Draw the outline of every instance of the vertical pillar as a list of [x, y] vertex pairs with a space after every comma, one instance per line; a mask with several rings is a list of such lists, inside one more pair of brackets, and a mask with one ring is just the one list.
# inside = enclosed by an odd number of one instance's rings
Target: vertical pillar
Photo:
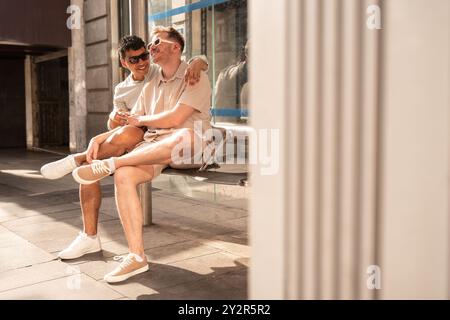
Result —
[[39, 147], [39, 133], [38, 135], [39, 125], [37, 91], [37, 80], [36, 65], [33, 61], [33, 59], [31, 56], [27, 55], [25, 59], [25, 89], [26, 111], [26, 138], [27, 148], [30, 149], [34, 147]]
[[[278, 129], [280, 133], [279, 149], [279, 171], [274, 175], [266, 176], [261, 173], [265, 163], [259, 162], [251, 167], [250, 230], [252, 249], [249, 287], [250, 299], [448, 299], [450, 279], [449, 211], [450, 115], [449, 107], [450, 67], [448, 56], [450, 49], [450, 3], [445, 0], [436, 0], [431, 4], [418, 0], [378, 1], [341, 0], [280, 0], [275, 3], [252, 0], [249, 8], [252, 45], [250, 53], [250, 92], [252, 108], [251, 124], [257, 131]], [[381, 30], [366, 27], [367, 7], [383, 4]], [[258, 149], [251, 143], [250, 158], [258, 158], [261, 146], [268, 144], [259, 134]], [[280, 46], [274, 51], [268, 39], [276, 38], [290, 46]]]
[[384, 112], [383, 117], [384, 127], [383, 131], [382, 174], [380, 251], [382, 278], [382, 288], [379, 298], [390, 299], [449, 299], [450, 207], [449, 203], [450, 123], [450, 64], [449, 60], [450, 44], [450, 2], [446, 0], [427, 2], [416, 0], [384, 1], [384, 18], [385, 22], [383, 96]]
[[[287, 255], [286, 239], [290, 236], [287, 232], [287, 198], [292, 191], [287, 189], [286, 180], [289, 173], [284, 163], [280, 163], [280, 172], [273, 176], [261, 176], [261, 164], [251, 165], [250, 226], [250, 236], [252, 243], [249, 289], [250, 299], [286, 299], [286, 281], [288, 277], [286, 271]], [[285, 123], [288, 101], [285, 95], [287, 84], [287, 73], [286, 62], [287, 52], [292, 46], [279, 46], [277, 50], [273, 50], [273, 44], [266, 40], [274, 37], [279, 39], [280, 43], [290, 43], [287, 34], [288, 24], [286, 15], [289, 11], [289, 4], [297, 1], [284, 0], [280, 1], [266, 1], [254, 0], [249, 2], [250, 33], [252, 38], [250, 53], [250, 99], [255, 111], [252, 115], [251, 124], [256, 130], [280, 129], [280, 140], [286, 139]], [[279, 145], [281, 160], [286, 153], [286, 142]], [[250, 158], [259, 151], [251, 147], [250, 152]], [[291, 242], [296, 248], [298, 243]]]
[[148, 37], [147, 10], [147, 0], [132, 0], [130, 9], [131, 13], [131, 18], [132, 34], [141, 37], [144, 41], [148, 41]]
[[84, 23], [84, 0], [71, 0], [71, 4], [78, 6], [81, 12], [81, 25], [80, 29], [72, 28], [72, 46], [68, 49], [69, 72], [69, 93], [70, 109], [69, 113], [70, 121], [70, 142], [69, 144], [71, 152], [78, 152], [83, 150], [87, 147], [86, 134], [87, 108], [86, 97], [86, 72], [85, 49], [85, 38], [84, 34], [85, 30]]

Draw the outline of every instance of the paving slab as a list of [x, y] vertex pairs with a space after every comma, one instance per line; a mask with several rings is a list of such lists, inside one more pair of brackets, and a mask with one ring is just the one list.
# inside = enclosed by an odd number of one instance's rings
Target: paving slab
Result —
[[50, 181], [42, 179], [38, 169], [45, 163], [61, 158], [60, 156], [17, 150], [2, 153], [0, 164], [0, 299], [106, 299], [115, 300], [138, 299], [245, 299], [247, 295], [246, 285], [250, 254], [247, 231], [248, 214], [246, 200], [233, 198], [241, 193], [239, 189], [232, 190], [233, 197], [227, 197], [228, 190], [222, 189], [219, 198], [204, 194], [204, 190], [214, 190], [210, 187], [186, 180], [177, 184], [178, 191], [153, 189], [153, 212], [154, 224], [143, 228], [145, 252], [149, 259], [150, 271], [115, 285], [110, 285], [103, 281], [103, 276], [120, 263], [113, 260], [114, 256], [128, 253], [128, 247], [115, 205], [113, 179], [109, 177], [102, 182], [103, 201], [100, 210], [99, 234], [103, 248], [101, 252], [87, 255], [76, 260], [62, 261], [56, 259], [56, 254], [72, 242], [82, 227], [82, 222], [78, 194], [78, 186], [69, 175], [62, 179]]
[[143, 295], [157, 295], [162, 289], [192, 282], [199, 281], [202, 277], [198, 274], [185, 269], [169, 265], [149, 263], [150, 268], [147, 272], [134, 277], [122, 283], [107, 285], [128, 298], [135, 299]]
[[0, 233], [0, 248], [4, 248], [22, 246], [26, 245], [29, 242], [12, 232], [8, 231], [3, 231], [1, 232]]
[[32, 244], [27, 242], [23, 244], [16, 246], [0, 248], [0, 272], [19, 268], [32, 265], [50, 261], [55, 259], [55, 256], [47, 252]]
[[218, 224], [219, 224], [225, 227], [226, 227], [243, 232], [247, 232], [248, 228], [249, 218], [248, 216], [246, 217], [218, 222], [215, 223]]
[[186, 242], [177, 243], [153, 249], [145, 250], [145, 252], [150, 261], [153, 262], [163, 264], [167, 264], [176, 262], [201, 256], [219, 252], [221, 251], [220, 249], [205, 245], [200, 242], [196, 241], [184, 241]]
[[[151, 249], [160, 247], [164, 247], [172, 244], [187, 241], [188, 239], [184, 237], [175, 235], [164, 231], [157, 228], [145, 228], [143, 236], [144, 244], [144, 249]], [[102, 247], [104, 252], [104, 256], [109, 257], [109, 256], [122, 255], [129, 252], [127, 243], [124, 233], [117, 238], [113, 241], [102, 243]]]
[[208, 239], [199, 239], [198, 241], [203, 244], [237, 256], [246, 258], [250, 258], [251, 254], [249, 245], [248, 244], [248, 235], [245, 233], [238, 232], [240, 233], [227, 234], [225, 235], [218, 235]]
[[2, 292], [13, 289], [23, 287], [42, 282], [59, 278], [66, 277], [70, 272], [67, 265], [57, 260], [38, 264], [30, 266], [16, 269], [0, 273], [0, 292]]
[[6, 201], [0, 202], [0, 223], [2, 223], [17, 219], [40, 215], [67, 211], [79, 209], [79, 206], [72, 203], [67, 203], [55, 205], [48, 205], [47, 203], [43, 203], [38, 199], [34, 199], [30, 197], [26, 197], [22, 198], [11, 198]]
[[246, 287], [247, 269], [241, 269], [237, 271], [232, 271], [217, 277], [213, 276], [202, 280], [183, 284], [161, 290], [160, 297], [156, 296], [151, 297], [137, 297], [141, 299], [166, 299], [189, 300], [242, 300], [247, 298], [247, 289]]
[[43, 282], [11, 290], [0, 293], [0, 300], [10, 299], [14, 300], [18, 299], [25, 300], [108, 300], [122, 298], [123, 296], [102, 283], [94, 280], [86, 275], [73, 273], [75, 274], [66, 277]]
[[6, 221], [1, 223], [4, 226], [8, 228], [13, 228], [32, 224], [33, 225], [43, 223], [55, 222], [62, 221], [70, 219], [74, 219], [81, 218], [81, 212], [79, 208], [55, 213], [41, 213], [37, 215]]
[[215, 275], [215, 276], [239, 269], [247, 266], [242, 262], [246, 260], [243, 258], [224, 252], [217, 252], [219, 253], [214, 253], [180, 261], [173, 263], [167, 264], [174, 267], [175, 267], [201, 275]]
[[199, 220], [173, 214], [168, 215], [155, 215], [153, 220], [155, 224], [165, 228], [166, 232], [172, 233], [189, 239], [194, 240], [200, 238], [206, 238], [211, 237], [218, 234], [223, 234], [235, 232], [237, 231], [234, 229], [225, 227], [221, 225], [206, 222]]

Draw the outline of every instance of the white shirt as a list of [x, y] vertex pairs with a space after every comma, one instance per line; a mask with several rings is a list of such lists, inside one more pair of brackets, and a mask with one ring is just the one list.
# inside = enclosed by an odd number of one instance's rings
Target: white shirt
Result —
[[151, 63], [149, 67], [149, 70], [143, 81], [138, 81], [134, 80], [131, 73], [124, 81], [120, 83], [115, 87], [113, 103], [114, 107], [114, 111], [120, 110], [129, 111], [133, 108], [137, 101], [140, 95], [145, 84], [152, 80], [157, 75], [159, 70], [159, 66], [155, 64]]

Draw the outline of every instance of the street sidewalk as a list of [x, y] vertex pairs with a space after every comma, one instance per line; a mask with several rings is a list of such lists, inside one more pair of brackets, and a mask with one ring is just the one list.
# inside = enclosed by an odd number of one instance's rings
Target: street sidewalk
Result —
[[153, 215], [154, 225], [144, 228], [145, 249], [150, 263], [150, 270], [121, 284], [110, 285], [103, 281], [103, 276], [118, 264], [112, 257], [127, 254], [127, 246], [114, 201], [113, 178], [106, 179], [103, 183], [103, 199], [98, 230], [102, 241], [103, 252], [89, 255], [73, 261], [61, 261], [56, 258], [58, 252], [64, 248], [76, 237], [82, 226], [80, 207], [78, 201], [78, 186], [70, 175], [57, 181], [47, 181], [40, 176], [39, 169], [42, 164], [61, 158], [52, 154], [26, 151], [0, 149], [0, 299], [227, 299], [247, 299], [247, 276], [250, 253], [247, 230], [248, 213], [242, 201], [225, 200], [217, 202], [188, 198], [172, 192], [156, 189], [153, 193]]

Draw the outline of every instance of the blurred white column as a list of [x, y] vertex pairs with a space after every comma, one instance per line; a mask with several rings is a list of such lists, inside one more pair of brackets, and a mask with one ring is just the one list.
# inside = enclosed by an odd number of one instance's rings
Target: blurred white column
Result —
[[69, 93], [70, 109], [69, 113], [70, 139], [70, 148], [71, 152], [78, 152], [83, 150], [87, 147], [86, 138], [87, 105], [86, 96], [86, 63], [85, 50], [84, 5], [84, 0], [71, 0], [71, 5], [77, 6], [80, 11], [80, 21], [79, 28], [75, 27], [71, 30], [72, 40], [72, 45], [68, 51], [69, 73]]
[[383, 125], [383, 178], [381, 190], [381, 207], [380, 256], [383, 275], [383, 288], [379, 297], [390, 299], [404, 298], [413, 299], [449, 299], [449, 255], [450, 249], [449, 234], [449, 172], [450, 70], [450, 2], [446, 0], [423, 1], [419, 0], [385, 1], [385, 24], [384, 53], [383, 102], [384, 106]]
[[24, 60], [25, 84], [26, 117], [26, 134], [27, 148], [31, 149], [39, 146], [39, 136], [38, 115], [37, 86], [37, 78], [36, 65], [33, 60], [33, 56], [27, 55]]
[[[249, 289], [251, 299], [366, 299], [389, 298], [449, 298], [449, 176], [450, 6], [448, 0], [397, 0], [393, 1], [359, 0], [292, 0], [268, 1], [252, 0], [249, 7], [251, 44], [250, 59], [250, 84], [251, 124], [257, 131], [275, 129], [280, 131], [279, 156], [281, 169], [274, 175], [266, 176], [260, 173], [265, 164], [259, 163], [251, 167], [250, 239], [252, 248]], [[376, 13], [381, 13], [382, 30], [369, 28], [367, 22]], [[256, 148], [252, 145], [250, 153], [258, 158], [262, 140], [259, 134]]]

